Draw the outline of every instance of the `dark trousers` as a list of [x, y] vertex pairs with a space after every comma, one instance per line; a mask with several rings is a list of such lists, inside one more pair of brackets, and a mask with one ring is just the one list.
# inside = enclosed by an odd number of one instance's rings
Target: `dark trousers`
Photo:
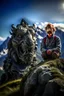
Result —
[[45, 60], [49, 59], [47, 60], [51, 59], [54, 59], [59, 58], [60, 54], [59, 52], [54, 51], [49, 55], [48, 56], [47, 52], [43, 52], [42, 54], [42, 58]]

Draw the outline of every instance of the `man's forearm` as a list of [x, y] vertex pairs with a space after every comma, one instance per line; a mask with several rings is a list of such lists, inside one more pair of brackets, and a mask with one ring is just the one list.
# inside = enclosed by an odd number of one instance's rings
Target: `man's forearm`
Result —
[[61, 49], [58, 47], [54, 48], [53, 47], [52, 51], [56, 51], [61, 52]]
[[46, 52], [48, 50], [44, 48], [43, 49], [42, 47], [41, 52]]

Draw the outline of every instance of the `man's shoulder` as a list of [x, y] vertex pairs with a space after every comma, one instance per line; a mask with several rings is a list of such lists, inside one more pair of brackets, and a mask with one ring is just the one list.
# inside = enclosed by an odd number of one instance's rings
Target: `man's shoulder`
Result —
[[47, 42], [46, 41], [47, 36], [46, 36], [44, 37], [43, 37], [42, 41], [43, 41]]
[[43, 39], [46, 39], [47, 37], [48, 36], [44, 36]]
[[56, 39], [60, 39], [60, 37], [56, 35], [54, 35], [55, 40]]

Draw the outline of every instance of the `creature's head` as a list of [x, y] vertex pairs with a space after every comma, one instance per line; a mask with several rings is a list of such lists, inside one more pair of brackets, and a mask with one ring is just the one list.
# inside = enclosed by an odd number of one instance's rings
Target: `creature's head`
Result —
[[47, 33], [48, 37], [51, 37], [54, 33], [56, 30], [56, 29], [53, 24], [49, 23], [48, 23], [45, 28], [45, 29]]
[[[14, 57], [13, 59], [15, 60], [16, 59], [16, 60], [20, 60], [20, 62], [24, 62], [25, 63], [25, 62], [27, 63], [27, 62], [29, 62], [29, 59], [30, 57], [32, 58], [34, 53], [35, 54], [34, 51], [35, 50], [35, 46], [37, 46], [35, 44], [36, 39], [35, 39], [35, 30], [33, 29], [33, 27], [30, 28], [29, 26], [27, 28], [26, 27], [22, 26], [23, 23], [24, 23], [24, 21], [21, 22], [22, 24], [19, 25], [16, 27], [16, 30], [14, 31], [16, 33], [15, 36], [12, 38], [12, 47], [13, 47], [13, 50], [12, 51], [14, 51], [14, 52], [12, 52]], [[28, 53], [29, 55], [27, 55]], [[28, 59], [26, 59], [27, 57]], [[31, 60], [33, 60], [31, 59]], [[13, 31], [13, 30], [12, 30]], [[32, 57], [31, 56], [32, 56]]]
[[22, 25], [24, 27], [28, 26], [28, 24], [23, 18], [20, 23], [20, 25]]

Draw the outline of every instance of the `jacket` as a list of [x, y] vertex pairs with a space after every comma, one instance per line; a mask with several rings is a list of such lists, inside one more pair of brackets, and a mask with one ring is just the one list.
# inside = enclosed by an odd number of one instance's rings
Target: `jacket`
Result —
[[[61, 41], [59, 37], [55, 35], [53, 35], [50, 39], [48, 36], [47, 36], [43, 38], [41, 44], [41, 49], [40, 47], [41, 52], [45, 52], [46, 51], [49, 49], [51, 49], [53, 51], [59, 51], [57, 52], [61, 53]], [[46, 42], [44, 42], [44, 38], [46, 38]], [[56, 37], [54, 40], [54, 36]]]

